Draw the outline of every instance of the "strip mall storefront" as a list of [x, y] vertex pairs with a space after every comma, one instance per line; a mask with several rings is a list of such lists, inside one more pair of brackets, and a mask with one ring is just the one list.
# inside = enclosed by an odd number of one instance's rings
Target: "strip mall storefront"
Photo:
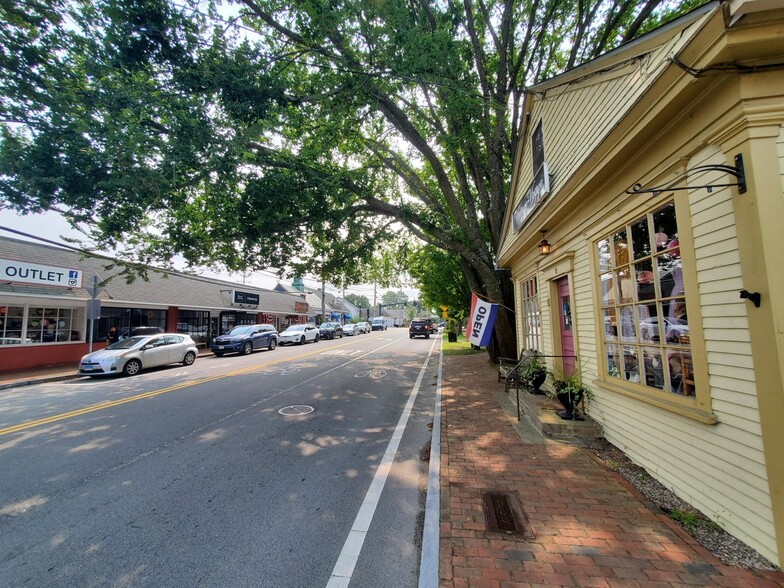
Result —
[[[0, 372], [49, 365], [75, 363], [89, 350], [91, 324], [93, 350], [105, 346], [109, 329], [115, 325], [120, 331], [121, 337], [152, 332], [177, 332], [189, 334], [199, 346], [205, 347], [213, 337], [238, 325], [262, 323], [273, 324], [279, 329], [308, 320], [309, 307], [300, 297], [174, 272], [148, 271], [148, 280], [138, 278], [130, 283], [120, 276], [98, 282], [96, 293], [97, 304], [92, 302], [92, 276], [106, 273], [106, 268], [113, 259], [86, 257], [75, 251], [0, 237]], [[96, 311], [92, 321], [90, 314], [94, 307]]]

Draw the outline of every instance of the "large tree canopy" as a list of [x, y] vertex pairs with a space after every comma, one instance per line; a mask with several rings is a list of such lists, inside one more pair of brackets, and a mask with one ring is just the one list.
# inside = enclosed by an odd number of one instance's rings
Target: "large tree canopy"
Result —
[[[470, 287], [511, 307], [510, 281], [495, 266], [525, 87], [597, 55], [686, 10], [695, 0], [446, 0], [244, 0], [206, 7], [203, 3], [160, 0], [45, 0], [0, 3], [0, 88], [2, 92], [0, 151], [0, 194], [3, 206], [23, 211], [59, 209], [87, 228], [92, 239], [105, 245], [122, 243], [141, 261], [167, 259], [179, 252], [192, 264], [220, 263], [233, 270], [296, 263], [330, 277], [353, 271], [348, 280], [359, 279], [378, 246], [401, 228], [456, 257]], [[514, 354], [513, 321], [502, 312], [495, 335], [503, 352]]]

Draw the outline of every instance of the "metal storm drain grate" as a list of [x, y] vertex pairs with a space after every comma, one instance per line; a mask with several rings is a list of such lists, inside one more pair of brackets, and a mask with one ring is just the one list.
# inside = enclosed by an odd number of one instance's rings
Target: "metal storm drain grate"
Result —
[[508, 536], [514, 536], [529, 539], [535, 537], [516, 493], [495, 491], [481, 493], [487, 531], [491, 533], [498, 533]]

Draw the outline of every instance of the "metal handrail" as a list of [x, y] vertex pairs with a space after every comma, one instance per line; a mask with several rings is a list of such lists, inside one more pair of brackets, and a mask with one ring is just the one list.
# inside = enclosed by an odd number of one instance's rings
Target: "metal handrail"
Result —
[[[509, 376], [517, 371], [528, 361], [536, 359], [537, 360], [544, 358], [571, 358], [575, 359], [575, 365], [579, 361], [579, 357], [575, 355], [544, 355], [534, 351], [534, 354], [525, 356], [512, 368], [511, 368], [506, 376], [507, 383], [504, 387], [508, 388]], [[516, 394], [517, 416], [519, 422], [521, 420], [520, 401], [519, 395], [520, 383], [519, 377], [514, 378]], [[501, 359], [509, 359], [507, 358], [498, 358]]]

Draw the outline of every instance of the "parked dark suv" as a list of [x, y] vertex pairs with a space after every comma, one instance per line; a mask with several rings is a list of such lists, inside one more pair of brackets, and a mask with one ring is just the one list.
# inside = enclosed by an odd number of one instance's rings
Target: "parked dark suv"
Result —
[[216, 337], [211, 344], [211, 349], [214, 354], [219, 357], [226, 353], [236, 352], [244, 355], [248, 355], [254, 350], [264, 348], [273, 350], [277, 347], [278, 341], [278, 333], [273, 325], [261, 324], [254, 325], [244, 325], [235, 327], [230, 333]]
[[410, 324], [409, 329], [409, 335], [412, 340], [416, 336], [423, 336], [427, 339], [431, 338], [430, 337], [431, 330], [430, 326], [433, 320], [427, 319], [413, 319]]
[[339, 322], [325, 322], [320, 325], [319, 330], [320, 337], [324, 339], [334, 339], [337, 337], [343, 338], [343, 329]]

